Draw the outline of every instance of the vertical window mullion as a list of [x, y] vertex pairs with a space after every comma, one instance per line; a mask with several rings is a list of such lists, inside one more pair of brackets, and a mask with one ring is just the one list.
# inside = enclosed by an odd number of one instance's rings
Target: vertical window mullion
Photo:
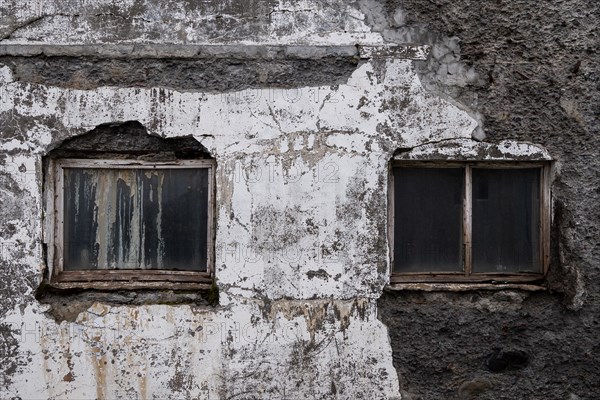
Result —
[[549, 182], [550, 182], [550, 166], [548, 165], [541, 168], [540, 177], [540, 253], [541, 263], [540, 265], [542, 274], [546, 274], [549, 264], [550, 231], [551, 215], [551, 205], [550, 201], [551, 197]]
[[55, 238], [55, 245], [54, 250], [57, 263], [57, 273], [62, 273], [64, 266], [64, 252], [66, 247], [64, 237], [64, 172], [62, 165], [57, 165], [55, 174], [57, 189], [54, 194], [54, 202], [56, 216], [58, 222], [55, 227], [56, 231]]
[[470, 276], [472, 273], [472, 169], [471, 165], [466, 165], [465, 170], [464, 200], [463, 204], [464, 208], [463, 213], [463, 237], [464, 259], [464, 271], [466, 276]]

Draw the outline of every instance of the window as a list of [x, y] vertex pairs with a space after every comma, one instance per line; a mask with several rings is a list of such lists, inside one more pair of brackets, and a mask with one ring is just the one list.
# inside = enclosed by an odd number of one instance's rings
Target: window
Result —
[[547, 269], [549, 229], [548, 163], [524, 162], [397, 162], [392, 165], [391, 215], [393, 254], [392, 282], [481, 281], [517, 282], [539, 280]]
[[[130, 127], [112, 136], [121, 151], [73, 151], [73, 144], [52, 154], [47, 163], [47, 178], [51, 216], [52, 237], [48, 260], [52, 260], [50, 283], [59, 288], [192, 288], [211, 281], [212, 263], [212, 218], [214, 163], [212, 159], [180, 154], [190, 144], [153, 137], [150, 141], [159, 141], [153, 146], [141, 146], [144, 150], [128, 148], [127, 143], [139, 142], [140, 137], [132, 136]], [[80, 143], [94, 142], [111, 143], [93, 135], [87, 139], [77, 138]], [[192, 147], [200, 145], [192, 139]], [[142, 138], [149, 137], [144, 131]]]

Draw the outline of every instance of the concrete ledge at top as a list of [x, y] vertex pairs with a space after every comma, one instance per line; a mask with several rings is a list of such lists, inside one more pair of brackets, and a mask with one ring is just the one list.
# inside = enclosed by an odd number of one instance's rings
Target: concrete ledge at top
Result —
[[379, 58], [395, 58], [417, 60], [423, 60], [427, 58], [431, 46], [417, 45], [350, 46], [300, 46], [286, 45], [282, 46], [264, 45], [180, 45], [174, 44], [152, 45], [40, 45], [6, 44], [0, 46], [0, 56], [19, 56], [23, 57], [46, 56], [59, 56], [113, 58], [178, 58], [191, 59], [214, 58], [267, 59], [315, 59], [331, 57], [358, 57], [362, 59]]

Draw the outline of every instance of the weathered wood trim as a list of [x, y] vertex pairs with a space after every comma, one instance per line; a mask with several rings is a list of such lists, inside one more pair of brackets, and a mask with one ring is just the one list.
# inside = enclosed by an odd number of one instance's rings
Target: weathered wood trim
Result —
[[105, 291], [120, 290], [169, 290], [190, 291], [211, 290], [211, 284], [198, 282], [176, 282], [154, 281], [91, 281], [87, 282], [54, 282], [49, 284], [50, 288], [61, 290], [68, 290], [89, 289]]
[[54, 208], [55, 223], [54, 248], [55, 255], [54, 260], [54, 276], [58, 275], [63, 270], [64, 260], [63, 252], [64, 250], [63, 244], [64, 238], [64, 172], [62, 166], [56, 161], [54, 161], [55, 171], [53, 171], [55, 178], [54, 199], [55, 199]]
[[88, 270], [84, 271], [62, 271], [57, 277], [59, 282], [67, 282], [114, 281], [137, 281], [141, 282], [152, 281], [181, 282], [204, 282], [209, 283], [212, 281], [209, 273], [190, 271], [149, 270]]
[[389, 259], [390, 264], [389, 271], [389, 275], [392, 276], [394, 275], [395, 260], [395, 247], [394, 236], [395, 222], [394, 224], [395, 216], [395, 201], [394, 168], [394, 164], [389, 162], [387, 171], [388, 171], [388, 197], [387, 211], [388, 209], [387, 227]]
[[412, 160], [408, 161], [398, 160], [392, 160], [392, 167], [411, 168], [464, 168], [469, 162], [453, 161], [416, 161]]
[[471, 282], [533, 282], [543, 280], [544, 274], [528, 273], [503, 274], [489, 273], [479, 273], [468, 276], [461, 273], [450, 274], [452, 273], [432, 273], [410, 274], [406, 273], [400, 274], [397, 273], [392, 276], [390, 282], [392, 283], [415, 282], [462, 282], [466, 283]]
[[540, 181], [541, 189], [540, 187], [541, 205], [540, 209], [541, 215], [540, 223], [541, 225], [541, 236], [540, 241], [541, 248], [540, 255], [542, 260], [541, 265], [544, 276], [548, 273], [550, 262], [551, 234], [552, 216], [551, 193], [551, 174], [552, 164], [547, 164], [542, 168]]
[[504, 168], [509, 169], [538, 168], [543, 168], [548, 165], [548, 161], [508, 161], [504, 160], [492, 161], [465, 161], [455, 160], [451, 161], [437, 160], [429, 160], [425, 161], [415, 160], [393, 160], [391, 164], [394, 167], [419, 168], [464, 168], [468, 166], [472, 168], [489, 168], [500, 169]]
[[99, 168], [116, 169], [120, 168], [135, 169], [155, 169], [178, 168], [210, 168], [214, 166], [214, 161], [210, 159], [178, 160], [170, 161], [152, 161], [142, 160], [120, 159], [91, 159], [63, 158], [56, 160], [57, 165], [63, 168]]
[[207, 226], [206, 241], [207, 239], [207, 273], [214, 278], [215, 268], [216, 222], [215, 215], [217, 215], [216, 198], [216, 164], [215, 160], [196, 160], [204, 162], [200, 163], [208, 169], [208, 183]]

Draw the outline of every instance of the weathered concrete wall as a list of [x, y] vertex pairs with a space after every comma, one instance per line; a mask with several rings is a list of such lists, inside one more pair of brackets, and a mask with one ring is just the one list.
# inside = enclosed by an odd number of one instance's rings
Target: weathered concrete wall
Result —
[[[598, 352], [598, 155], [597, 73], [592, 50], [597, 49], [597, 4], [578, 1], [561, 2], [554, 14], [533, 2], [494, 3], [489, 10], [471, 2], [280, 1], [224, 2], [168, 2], [135, 0], [0, 1], [0, 117], [1, 169], [0, 368], [0, 398], [346, 398], [465, 398], [482, 391], [480, 398], [594, 398], [597, 393]], [[219, 299], [215, 306], [201, 296], [146, 292], [82, 295], [39, 301], [34, 296], [44, 275], [42, 156], [66, 139], [88, 132], [100, 124], [137, 120], [152, 133], [165, 137], [193, 135], [217, 159], [216, 271]], [[545, 147], [558, 164], [553, 186], [554, 209], [553, 252], [548, 292], [499, 291], [437, 292], [384, 291], [388, 283], [387, 204], [388, 164], [395, 150], [458, 139], [472, 149], [472, 138], [491, 142], [525, 140]], [[375, 57], [353, 46], [407, 43], [431, 44], [433, 52], [426, 61], [415, 62], [420, 50]], [[543, 31], [555, 19], [578, 25], [563, 33]], [[508, 157], [533, 150], [521, 144]], [[546, 36], [573, 39], [569, 47]], [[526, 12], [540, 17], [532, 24]]]

